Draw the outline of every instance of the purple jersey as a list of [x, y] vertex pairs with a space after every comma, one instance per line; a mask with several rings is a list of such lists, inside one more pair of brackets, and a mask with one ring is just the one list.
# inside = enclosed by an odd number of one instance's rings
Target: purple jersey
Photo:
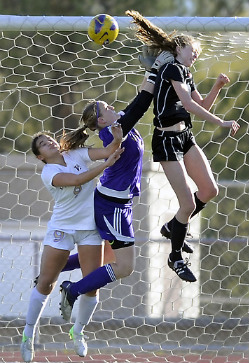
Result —
[[[143, 91], [137, 95], [133, 101], [124, 111], [120, 112], [121, 117], [118, 120], [122, 127], [124, 138], [121, 146], [126, 148], [114, 165], [105, 169], [103, 174], [100, 179], [95, 192], [94, 204], [95, 218], [97, 228], [102, 238], [111, 241], [116, 241], [110, 246], [114, 249], [122, 248], [134, 244], [134, 233], [132, 223], [132, 197], [140, 195], [140, 188], [142, 169], [142, 163], [144, 148], [144, 144], [142, 138], [134, 126], [148, 109], [152, 100], [153, 95], [145, 91]], [[99, 136], [102, 141], [104, 146], [108, 145], [113, 139], [110, 126], [103, 129], [99, 132]], [[120, 245], [117, 241], [122, 242]]]
[[[120, 158], [113, 166], [106, 168], [99, 181], [97, 188], [100, 192], [106, 195], [118, 198], [126, 199], [130, 199], [140, 194], [140, 188], [142, 169], [142, 161], [144, 149], [144, 143], [142, 138], [136, 129], [133, 128], [125, 137], [121, 146], [125, 148], [125, 149]], [[108, 145], [113, 139], [109, 126], [100, 131], [99, 136], [102, 141], [104, 146]]]
[[[125, 110], [120, 112], [121, 117], [117, 120], [123, 130], [124, 137], [122, 145], [125, 149], [120, 158], [114, 165], [106, 169], [101, 177], [97, 186], [99, 192], [105, 195], [125, 200], [130, 199], [140, 194], [140, 190], [144, 145], [143, 139], [134, 127], [135, 125], [148, 109], [152, 100], [153, 94], [143, 90], [135, 98], [130, 105], [127, 106]], [[107, 146], [113, 139], [110, 126], [99, 131], [99, 136], [102, 141], [104, 146]]]

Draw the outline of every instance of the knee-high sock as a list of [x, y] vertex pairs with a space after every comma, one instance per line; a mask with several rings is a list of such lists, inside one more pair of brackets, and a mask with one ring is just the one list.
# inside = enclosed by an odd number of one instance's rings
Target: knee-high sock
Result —
[[192, 214], [191, 213], [191, 217], [189, 218], [191, 218], [195, 215], [199, 213], [206, 205], [206, 203], [202, 202], [197, 196], [196, 191], [194, 194], [196, 207]]
[[67, 262], [65, 266], [62, 270], [62, 272], [65, 271], [70, 271], [75, 269], [79, 269], [80, 267], [80, 265], [78, 257], [78, 253], [72, 255], [70, 255]]
[[96, 290], [106, 285], [111, 282], [116, 280], [116, 277], [113, 270], [111, 264], [107, 264], [103, 266], [98, 268], [89, 274], [79, 281], [75, 283], [74, 282], [70, 288], [70, 293], [76, 298], [80, 295], [91, 291]]
[[34, 335], [36, 326], [45, 307], [48, 300], [48, 295], [44, 295], [38, 292], [38, 291], [35, 286], [31, 293], [28, 310], [26, 320], [26, 324], [24, 330], [25, 335], [30, 338]]
[[[194, 195], [195, 201], [196, 206], [194, 211], [193, 212], [190, 217], [191, 218], [197, 214], [203, 209], [204, 209], [206, 205], [207, 204], [203, 202], [197, 197], [197, 193], [195, 191]], [[172, 223], [174, 218], [170, 220], [167, 224], [167, 228], [171, 231], [172, 227]]]
[[91, 297], [85, 294], [80, 296], [79, 307], [78, 313], [75, 322], [74, 327], [74, 331], [76, 334], [80, 334], [83, 330], [86, 324], [87, 325], [88, 325], [91, 319], [98, 304], [99, 300], [99, 296], [98, 294], [95, 296]]
[[184, 224], [180, 223], [175, 216], [173, 219], [171, 233], [171, 240], [172, 252], [170, 253], [170, 257], [171, 261], [183, 260], [182, 259], [181, 250], [186, 236], [188, 225], [189, 224]]

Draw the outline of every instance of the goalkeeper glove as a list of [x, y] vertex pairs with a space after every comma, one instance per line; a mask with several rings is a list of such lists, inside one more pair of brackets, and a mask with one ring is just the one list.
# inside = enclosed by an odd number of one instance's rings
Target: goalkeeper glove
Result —
[[168, 51], [162, 51], [156, 58], [153, 64], [152, 64], [150, 73], [148, 76], [148, 81], [152, 83], [155, 83], [155, 80], [158, 72], [162, 65], [163, 65], [167, 63], [172, 63], [174, 60], [174, 56]]
[[161, 67], [163, 65], [167, 63], [172, 63], [174, 60], [174, 56], [168, 51], [162, 51], [156, 58], [151, 68], [152, 69], [154, 69], [158, 71]]
[[143, 53], [138, 56], [138, 59], [141, 64], [145, 69], [146, 71], [150, 71], [156, 59], [158, 54], [158, 50], [155, 48], [150, 47], [146, 45], [143, 45], [142, 52]]

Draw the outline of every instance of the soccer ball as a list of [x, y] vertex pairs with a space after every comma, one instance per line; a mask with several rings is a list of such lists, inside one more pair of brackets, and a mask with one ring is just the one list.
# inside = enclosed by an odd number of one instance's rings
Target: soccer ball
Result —
[[89, 25], [88, 30], [88, 34], [91, 40], [100, 45], [106, 45], [111, 43], [117, 38], [119, 31], [119, 27], [117, 22], [112, 16], [105, 14], [99, 14], [92, 18]]

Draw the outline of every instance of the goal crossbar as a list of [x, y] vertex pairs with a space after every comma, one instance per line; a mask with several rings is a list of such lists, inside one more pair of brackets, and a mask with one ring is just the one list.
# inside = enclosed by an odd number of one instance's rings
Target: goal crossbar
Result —
[[[92, 17], [86, 16], [27, 16], [5, 15], [0, 15], [0, 31], [86, 31]], [[240, 32], [249, 32], [249, 17], [179, 17], [148, 17], [148, 19], [158, 26], [165, 30], [172, 30], [176, 29], [182, 31], [214, 31], [231, 32], [235, 31]], [[129, 29], [132, 25], [130, 17], [117, 17], [113, 16], [118, 22], [120, 30], [124, 31]]]

